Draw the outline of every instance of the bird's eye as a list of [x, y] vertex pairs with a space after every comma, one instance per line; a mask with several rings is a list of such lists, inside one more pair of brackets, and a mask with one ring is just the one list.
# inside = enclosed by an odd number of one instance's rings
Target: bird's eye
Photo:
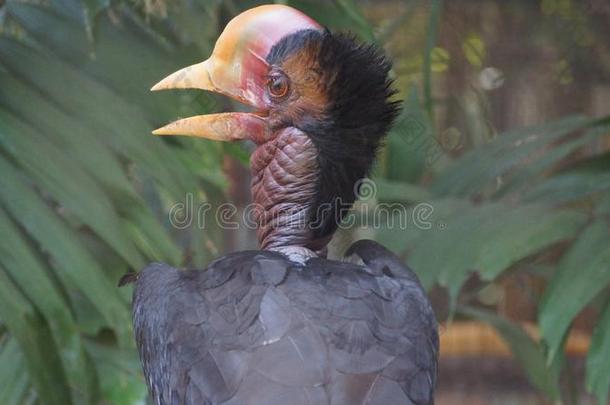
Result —
[[267, 84], [269, 92], [273, 97], [278, 98], [284, 97], [288, 93], [289, 85], [287, 77], [283, 75], [275, 75], [270, 77]]

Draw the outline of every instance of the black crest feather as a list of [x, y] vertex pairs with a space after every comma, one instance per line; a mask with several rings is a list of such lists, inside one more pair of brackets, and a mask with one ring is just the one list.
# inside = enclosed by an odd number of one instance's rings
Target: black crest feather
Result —
[[354, 35], [327, 31], [303, 30], [281, 39], [271, 50], [266, 60], [272, 64], [278, 64], [292, 53], [304, 47], [316, 49], [319, 66], [329, 102], [323, 119], [309, 119], [299, 123], [299, 128], [310, 136], [318, 151], [318, 163], [320, 170], [316, 197], [310, 219], [315, 236], [324, 236], [333, 233], [357, 197], [357, 185], [359, 180], [368, 175], [378, 149], [398, 114], [400, 102], [390, 100], [395, 93], [392, 87], [392, 81], [389, 77], [391, 62], [377, 45], [359, 42]]

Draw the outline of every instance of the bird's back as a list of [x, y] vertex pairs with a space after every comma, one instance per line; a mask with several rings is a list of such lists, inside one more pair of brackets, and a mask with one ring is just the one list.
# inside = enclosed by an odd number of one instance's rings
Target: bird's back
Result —
[[429, 303], [415, 275], [392, 254], [375, 242], [361, 240], [348, 251], [350, 263], [313, 258], [304, 265], [295, 264], [278, 253], [263, 251], [247, 251], [228, 255], [215, 261], [204, 271], [175, 269], [163, 264], [151, 264], [138, 276], [134, 292], [134, 323], [137, 342], [148, 386], [156, 404], [432, 404], [437, 367], [438, 339], [436, 320]]

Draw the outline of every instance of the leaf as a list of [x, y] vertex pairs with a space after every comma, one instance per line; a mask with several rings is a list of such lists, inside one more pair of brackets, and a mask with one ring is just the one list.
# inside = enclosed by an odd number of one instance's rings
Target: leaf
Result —
[[[80, 7], [74, 7], [75, 15], [70, 15], [66, 6], [54, 7], [50, 7], [41, 3], [36, 4], [18, 1], [9, 1], [6, 7], [8, 15], [27, 31], [28, 35], [36, 39], [36, 41], [44, 44], [53, 43], [63, 43], [65, 47], [69, 49], [72, 57], [80, 53], [84, 56], [88, 56], [90, 50], [85, 31], [83, 25], [78, 21], [80, 17], [78, 12]], [[46, 23], [50, 19], [63, 22], [65, 25], [58, 29], [50, 30]], [[75, 3], [79, 2], [76, 0], [52, 0], [55, 1], [69, 1]]]
[[564, 204], [576, 201], [602, 191], [610, 190], [610, 171], [602, 172], [591, 170], [571, 170], [554, 176], [530, 190], [523, 197], [525, 201], [534, 201], [551, 203], [555, 205]]
[[586, 389], [597, 397], [599, 404], [607, 404], [610, 386], [610, 362], [607, 361], [610, 359], [610, 300], [608, 302], [600, 315], [593, 333], [586, 363]]
[[499, 135], [488, 143], [464, 153], [461, 157], [448, 166], [432, 185], [432, 191], [438, 195], [444, 195], [465, 196], [484, 191], [486, 186], [490, 186], [491, 182], [497, 182], [497, 178], [513, 168], [521, 164], [535, 152], [568, 134], [590, 124], [593, 120], [578, 116], [572, 116], [554, 122], [507, 132]]
[[419, 202], [428, 200], [430, 197], [430, 193], [425, 188], [411, 183], [388, 180], [379, 177], [374, 179], [377, 189], [377, 199], [382, 202], [394, 202], [398, 201], [405, 202]]
[[12, 335], [18, 343], [24, 356], [29, 375], [35, 387], [40, 398], [44, 398], [45, 403], [63, 405], [72, 403], [60, 360], [57, 354], [57, 350], [51, 338], [49, 330], [37, 311], [32, 307], [28, 301], [19, 291], [5, 272], [2, 266], [0, 266], [0, 318], [4, 321]]
[[[101, 83], [109, 87], [122, 98], [138, 106], [147, 117], [157, 120], [161, 123], [164, 119], [169, 120], [175, 112], [176, 96], [168, 95], [151, 96], [149, 89], [160, 78], [186, 64], [194, 62], [175, 53], [171, 54], [156, 44], [131, 30], [120, 29], [105, 18], [99, 18], [97, 29], [98, 33], [95, 46], [95, 58], [91, 59], [89, 46], [84, 35], [82, 26], [48, 11], [44, 6], [24, 3], [12, 4], [11, 12], [41, 44], [53, 52], [54, 56], [71, 65], [78, 68], [80, 72], [89, 74]], [[185, 115], [194, 115], [196, 107], [189, 102], [191, 110], [180, 112]], [[119, 65], [130, 67], [129, 72], [115, 68]], [[204, 93], [196, 92], [197, 96], [201, 98]], [[184, 98], [183, 92], [180, 97]]]
[[61, 204], [85, 224], [89, 226], [135, 268], [143, 268], [144, 262], [132, 243], [120, 230], [120, 220], [109, 198], [90, 176], [82, 172], [77, 165], [42, 135], [4, 111], [0, 110], [0, 145], [22, 164], [39, 186], [44, 188]]
[[573, 319], [596, 295], [610, 283], [610, 231], [607, 225], [602, 219], [594, 222], [586, 228], [562, 259], [559, 265], [557, 272], [547, 287], [541, 301], [538, 319], [541, 331], [541, 336], [548, 347], [548, 357], [551, 362], [557, 354]]
[[596, 212], [601, 215], [610, 214], [610, 192], [608, 192], [601, 196], [601, 197], [597, 204], [597, 208]]
[[284, 3], [296, 8], [324, 26], [327, 26], [335, 31], [350, 31], [355, 32], [364, 40], [371, 42], [374, 40], [373, 31], [360, 12], [358, 4], [352, 0], [343, 0], [327, 1], [323, 2], [307, 0], [291, 0]]
[[[165, 260], [175, 265], [179, 264], [179, 253], [173, 242], [131, 185], [118, 160], [107, 147], [89, 128], [76, 122], [53, 105], [13, 76], [0, 74], [0, 85], [7, 91], [0, 94], [0, 101], [37, 127], [41, 131], [45, 130], [45, 137], [54, 141], [70, 159], [77, 160], [82, 167], [103, 186], [106, 193], [113, 198], [120, 215], [128, 217], [128, 221], [122, 220], [131, 230], [141, 235], [135, 240], [136, 244], [145, 243], [147, 252], [152, 250], [156, 254], [148, 256], [156, 260]], [[131, 264], [140, 266], [136, 261]], [[37, 114], [30, 114], [33, 109]]]
[[81, 0], [82, 7], [83, 21], [84, 21], [85, 29], [90, 43], [94, 43], [94, 25], [97, 15], [105, 9], [110, 6], [110, 0]]
[[510, 192], [520, 192], [525, 185], [531, 186], [534, 181], [533, 178], [556, 165], [571, 154], [576, 150], [598, 140], [598, 138], [606, 132], [607, 128], [599, 126], [589, 130], [583, 135], [565, 141], [549, 150], [546, 150], [543, 155], [528, 163], [519, 167], [513, 172], [503, 178], [503, 186], [496, 195], [503, 196]]
[[372, 28], [363, 15], [358, 5], [352, 0], [336, 0], [336, 2], [339, 6], [341, 10], [346, 14], [343, 15], [347, 17], [354, 23], [352, 29], [356, 31], [365, 41], [370, 42], [375, 42], [375, 37]]
[[[196, 44], [198, 48], [197, 53], [201, 55], [207, 55], [211, 54], [216, 39], [221, 29], [219, 20], [221, 14], [219, 9], [225, 2], [218, 0], [213, 1], [197, 2], [182, 2], [179, 7], [170, 7], [171, 21], [175, 24], [175, 28], [181, 31], [185, 37]], [[206, 15], [206, 24], [201, 24], [201, 16]]]
[[122, 345], [132, 345], [132, 339], [129, 326], [131, 321], [126, 306], [122, 301], [113, 283], [109, 282], [101, 269], [91, 255], [82, 245], [78, 238], [78, 234], [68, 227], [41, 199], [38, 195], [24, 183], [21, 174], [11, 165], [0, 157], [0, 170], [3, 174], [0, 178], [0, 201], [13, 218], [19, 218], [20, 224], [27, 231], [30, 236], [38, 242], [42, 249], [50, 254], [53, 259], [53, 266], [59, 278], [69, 286], [75, 287], [81, 290], [96, 307], [116, 333]]
[[68, 156], [84, 168], [93, 177], [113, 193], [123, 194], [131, 198], [137, 197], [124, 172], [120, 162], [112, 152], [88, 126], [80, 124], [56, 107], [51, 100], [45, 98], [18, 78], [7, 73], [0, 75], [0, 86], [7, 91], [0, 93], [0, 102], [6, 109], [11, 111], [22, 120], [38, 130], [51, 140]]
[[394, 35], [401, 27], [408, 26], [411, 20], [415, 16], [417, 9], [417, 4], [414, 2], [408, 2], [404, 11], [400, 15], [396, 16], [388, 23], [383, 25], [379, 27], [379, 31], [377, 35], [377, 40], [379, 44], [386, 44], [392, 39]]
[[479, 255], [474, 265], [484, 280], [492, 280], [518, 260], [535, 253], [558, 242], [573, 238], [587, 221], [587, 216], [577, 211], [561, 210], [551, 211], [544, 208], [525, 206], [517, 209], [500, 220], [502, 225], [498, 227], [485, 245], [483, 250]]
[[[540, 205], [526, 205], [514, 207], [501, 203], [495, 203], [476, 206], [464, 206], [439, 219], [443, 226], [430, 230], [420, 229], [420, 237], [415, 239], [409, 259], [409, 264], [418, 272], [424, 285], [428, 287], [435, 281], [448, 288], [452, 302], [456, 298], [469, 272], [478, 271], [483, 279], [490, 280], [518, 261], [538, 251], [559, 241], [572, 238], [584, 223], [586, 218], [583, 214], [571, 211], [550, 211], [547, 207]], [[432, 207], [436, 209], [435, 203], [431, 202]]]
[[25, 398], [30, 388], [30, 380], [26, 370], [23, 355], [15, 339], [10, 337], [0, 351], [0, 403], [8, 405], [20, 405], [25, 402]]
[[479, 35], [472, 34], [467, 37], [462, 46], [462, 49], [466, 58], [471, 65], [477, 68], [481, 68], [485, 59], [486, 55], [486, 51], [485, 44]]
[[414, 84], [409, 90], [408, 97], [404, 100], [401, 112], [388, 136], [387, 145], [381, 158], [385, 160], [384, 168], [386, 177], [391, 180], [414, 182], [420, 178], [427, 164], [433, 164], [443, 151], [434, 136], [429, 119], [421, 107], [417, 89]]
[[93, 401], [95, 390], [95, 375], [91, 370], [89, 361], [84, 351], [77, 327], [70, 313], [70, 309], [48, 275], [48, 271], [38, 259], [17, 228], [0, 206], [0, 235], [3, 241], [0, 245], [0, 263], [12, 277], [15, 283], [46, 319], [58, 349], [70, 386], [78, 389], [78, 396], [89, 402]]
[[450, 61], [450, 56], [448, 51], [442, 48], [438, 47], [434, 47], [431, 52], [431, 66], [430, 68], [432, 72], [437, 73], [441, 73], [447, 71]]
[[[407, 262], [418, 275], [424, 287], [428, 290], [436, 280], [443, 260], [437, 252], [444, 251], [446, 245], [451, 245], [446, 229], [448, 219], [470, 208], [470, 204], [466, 200], [452, 199], [431, 200], [411, 208], [398, 218], [394, 217], [388, 220], [382, 221], [376, 229], [376, 239], [400, 256], [407, 256]], [[404, 228], [399, 225], [402, 219], [405, 224]]]
[[82, 24], [84, 23], [83, 19], [83, 14], [82, 12], [83, 8], [82, 4], [80, 0], [50, 0], [49, 4], [52, 8], [49, 9], [49, 12], [55, 12], [59, 13], [64, 16], [78, 22]]
[[152, 215], [149, 209], [142, 204], [133, 204], [125, 207], [127, 211], [125, 214], [129, 217], [129, 221], [125, 221], [125, 230], [130, 237], [139, 248], [150, 260], [157, 261], [164, 261], [171, 265], [177, 266], [181, 264], [181, 251], [170, 237], [166, 231]]
[[509, 346], [517, 361], [524, 370], [530, 382], [539, 389], [551, 398], [557, 401], [560, 397], [559, 379], [563, 359], [558, 356], [552, 364], [548, 365], [545, 358], [543, 348], [538, 344], [521, 328], [517, 325], [490, 312], [470, 307], [460, 307], [458, 310], [459, 313], [484, 322], [489, 324], [495, 328]]
[[51, 55], [42, 55], [33, 53], [23, 46], [13, 41], [0, 38], [0, 54], [10, 71], [19, 75], [22, 79], [57, 101], [63, 111], [73, 116], [79, 123], [84, 123], [98, 134], [105, 134], [101, 139], [120, 155], [132, 160], [153, 176], [176, 198], [180, 198], [186, 190], [197, 190], [197, 183], [193, 177], [162, 142], [160, 138], [149, 136], [153, 128], [146, 120], [142, 111], [135, 105], [129, 104], [103, 85], [92, 80], [70, 66], [56, 59]]
[[50, 0], [48, 4], [52, 7], [47, 10], [47, 15], [56, 12], [67, 18], [79, 23], [82, 28], [82, 34], [77, 36], [87, 37], [90, 43], [93, 43], [93, 38], [94, 22], [97, 15], [102, 11], [110, 6], [110, 0]]
[[94, 360], [100, 378], [101, 390], [104, 398], [111, 403], [115, 405], [128, 405], [144, 403], [148, 393], [141, 370], [141, 366], [139, 358], [136, 352], [116, 348], [89, 341], [86, 347]]
[[442, 0], [432, 0], [430, 7], [428, 23], [426, 34], [426, 43], [424, 51], [423, 76], [424, 100], [424, 104], [430, 120], [434, 123], [433, 114], [432, 85], [431, 83], [432, 61], [432, 54], [437, 42], [438, 29], [442, 7]]

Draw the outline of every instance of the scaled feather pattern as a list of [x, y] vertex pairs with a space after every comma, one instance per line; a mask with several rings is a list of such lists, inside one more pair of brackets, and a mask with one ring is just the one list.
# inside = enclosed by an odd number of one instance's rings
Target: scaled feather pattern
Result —
[[135, 281], [133, 312], [136, 337], [148, 385], [156, 404], [428, 404], [432, 404], [437, 370], [438, 339], [436, 319], [424, 292], [415, 275], [390, 252], [375, 242], [365, 240], [353, 244], [343, 262], [314, 258], [301, 265], [293, 263], [281, 254], [269, 251], [247, 251], [230, 254], [213, 262], [206, 270], [179, 270], [163, 264], [150, 264]]

